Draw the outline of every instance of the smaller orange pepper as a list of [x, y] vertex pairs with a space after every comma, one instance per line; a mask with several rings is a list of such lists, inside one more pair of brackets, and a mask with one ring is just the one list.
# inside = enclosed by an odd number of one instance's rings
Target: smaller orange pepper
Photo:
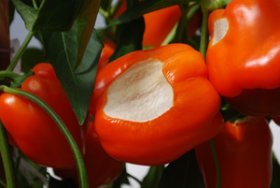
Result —
[[114, 51], [114, 47], [115, 48], [113, 44], [109, 42], [105, 41], [104, 44], [104, 46], [101, 52], [100, 58], [98, 63], [97, 72], [99, 72], [98, 70], [102, 69], [109, 61], [109, 58], [113, 55]]
[[[143, 45], [146, 46], [150, 46], [157, 47], [161, 45], [164, 41], [165, 39], [179, 20], [182, 14], [179, 6], [175, 5], [169, 7], [157, 10], [143, 15], [144, 17], [145, 25], [145, 29], [143, 39]], [[126, 9], [127, 8], [126, 1], [122, 0], [122, 4], [116, 13], [115, 16], [116, 17], [120, 16]]]
[[145, 29], [143, 39], [143, 45], [146, 46], [150, 46], [157, 47], [161, 45], [164, 41], [165, 39], [179, 20], [182, 14], [180, 9], [179, 6], [175, 5], [176, 6], [173, 6], [151, 12], [144, 15], [145, 25]]
[[124, 163], [111, 158], [104, 150], [101, 145], [95, 132], [96, 131], [91, 129], [94, 128], [93, 123], [93, 121], [90, 121], [88, 127], [87, 129], [86, 127], [85, 142], [85, 161], [90, 188], [96, 188], [102, 185], [111, 183], [120, 175], [124, 168]]
[[[218, 159], [221, 177], [221, 187], [224, 188], [269, 188], [270, 186], [272, 175], [272, 135], [267, 122], [264, 118], [258, 117], [246, 117], [245, 119], [234, 122], [226, 122], [221, 132], [212, 140], [215, 146], [215, 150]], [[205, 184], [207, 188], [216, 188], [216, 170], [212, 152], [211, 151], [209, 142], [196, 147], [196, 154], [201, 171], [203, 175]]]
[[[101, 69], [102, 69], [108, 64], [109, 60], [109, 58], [113, 55], [114, 51], [114, 46], [112, 43], [105, 41], [104, 44], [104, 46], [101, 53], [99, 61], [97, 66], [96, 77], [98, 77], [98, 75]], [[90, 103], [89, 107], [89, 111], [91, 115], [95, 114], [96, 103], [97, 99], [101, 94], [103, 91], [103, 87], [104, 87], [102, 82], [97, 82], [96, 79], [94, 85], [96, 86], [94, 87]]]

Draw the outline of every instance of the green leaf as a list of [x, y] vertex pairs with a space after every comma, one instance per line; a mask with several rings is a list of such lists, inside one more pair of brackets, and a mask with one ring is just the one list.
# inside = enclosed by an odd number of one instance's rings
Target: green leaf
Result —
[[82, 10], [81, 14], [78, 16], [76, 21], [70, 31], [66, 32], [41, 32], [40, 39], [43, 43], [46, 50], [46, 53], [50, 61], [53, 65], [60, 80], [65, 90], [75, 112], [78, 118], [80, 124], [82, 124], [87, 114], [88, 107], [93, 87], [96, 69], [95, 70], [95, 65], [97, 65], [101, 50], [103, 46], [99, 37], [93, 29], [99, 8], [99, 0], [92, 1], [90, 0], [85, 0], [85, 3], [81, 10]]
[[194, 150], [192, 150], [175, 161], [169, 164], [167, 168], [165, 169], [161, 179], [161, 181], [159, 185], [159, 188], [184, 188], [188, 187], [195, 188], [204, 188], [203, 180], [199, 169], [197, 163]]
[[31, 69], [37, 64], [41, 62], [43, 62], [47, 60], [45, 54], [46, 53], [42, 50], [37, 48], [27, 48], [24, 52], [21, 58], [21, 71], [26, 72], [27, 72]]
[[135, 3], [130, 7], [119, 17], [111, 22], [109, 25], [116, 25], [125, 23], [130, 22], [130, 21], [140, 17], [144, 14], [160, 9], [168, 7], [173, 5], [180, 4], [186, 4], [190, 1], [188, 0], [155, 0], [153, 1], [142, 1], [138, 3]]
[[76, 67], [77, 54], [78, 54], [79, 41], [77, 38], [77, 29], [73, 27], [72, 31], [59, 33], [60, 32], [46, 33], [42, 33], [42, 37], [48, 58], [56, 71], [57, 75], [61, 82], [65, 90], [75, 112], [78, 118], [80, 124], [82, 124], [86, 116], [89, 103], [93, 87], [96, 69], [95, 66], [97, 65], [101, 50], [103, 46], [101, 41], [98, 36], [96, 32], [93, 32], [89, 42], [82, 60], [80, 64]]
[[273, 171], [272, 182], [270, 188], [279, 188], [280, 186], [280, 165], [278, 161], [274, 155], [273, 156]]
[[92, 34], [95, 23], [99, 8], [100, 0], [93, 0], [95, 1], [89, 0], [85, 0], [84, 6], [82, 8], [81, 13], [78, 17], [76, 21], [75, 25], [78, 29], [77, 35], [79, 42], [78, 46], [77, 65], [79, 65], [82, 59], [87, 46]]
[[34, 7], [23, 0], [12, 0], [13, 3], [16, 9], [19, 13], [23, 19], [28, 30], [33, 31], [43, 30], [48, 31], [65, 31], [70, 29], [82, 6], [85, 0], [42, 0], [40, 5], [38, 5], [38, 8]]
[[149, 169], [148, 173], [143, 180], [141, 186], [141, 188], [153, 188], [158, 187], [159, 183], [163, 173], [164, 167], [165, 166], [153, 166]]
[[128, 23], [123, 24], [118, 26], [117, 28], [116, 35], [116, 41], [117, 47], [114, 53], [110, 58], [110, 62], [111, 61], [125, 54], [133, 51], [142, 49], [142, 42], [144, 30], [144, 21], [143, 17], [141, 17]]

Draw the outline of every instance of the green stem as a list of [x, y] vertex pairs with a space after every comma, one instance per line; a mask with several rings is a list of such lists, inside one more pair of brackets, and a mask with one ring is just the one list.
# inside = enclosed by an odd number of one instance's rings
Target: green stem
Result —
[[14, 69], [18, 62], [25, 50], [33, 36], [34, 33], [31, 30], [26, 37], [23, 43], [19, 49], [14, 57], [6, 70], [8, 71], [12, 71]]
[[10, 88], [6, 86], [2, 85], [1, 87], [0, 85], [0, 90], [1, 90], [8, 93], [14, 94], [25, 97], [38, 105], [44, 110], [48, 113], [48, 114], [56, 123], [58, 127], [61, 131], [67, 140], [71, 148], [76, 161], [77, 166], [79, 174], [80, 182], [80, 187], [83, 188], [88, 188], [88, 183], [87, 176], [85, 168], [85, 166], [82, 155], [77, 144], [69, 131], [62, 120], [61, 119], [46, 103], [34, 95], [19, 89], [14, 88]]
[[206, 52], [208, 43], [208, 18], [209, 14], [208, 10], [202, 10], [203, 16], [202, 20], [201, 33], [200, 48], [200, 52], [205, 56], [206, 56]]
[[212, 139], [209, 143], [211, 150], [212, 155], [214, 160], [216, 172], [216, 188], [221, 188], [221, 174], [220, 170], [219, 161], [215, 147], [215, 143]]
[[1, 121], [0, 123], [0, 149], [3, 162], [5, 172], [6, 182], [6, 187], [9, 188], [15, 188], [14, 167], [13, 169], [13, 167], [12, 158], [10, 154], [9, 146], [7, 140], [6, 133], [4, 127], [3, 128]]
[[158, 187], [159, 187], [159, 184], [165, 167], [163, 166], [165, 165], [160, 165], [162, 166], [151, 166], [146, 176], [143, 180], [141, 184], [140, 183], [141, 187], [149, 188]]
[[134, 180], [135, 180], [140, 186], [142, 182], [137, 178], [134, 176], [126, 172], [126, 175]]
[[3, 78], [9, 78], [13, 80], [20, 75], [17, 74], [17, 73], [9, 71], [0, 71], [0, 79]]
[[33, 6], [36, 10], [37, 9], [39, 8], [37, 4], [36, 0], [32, 0]]

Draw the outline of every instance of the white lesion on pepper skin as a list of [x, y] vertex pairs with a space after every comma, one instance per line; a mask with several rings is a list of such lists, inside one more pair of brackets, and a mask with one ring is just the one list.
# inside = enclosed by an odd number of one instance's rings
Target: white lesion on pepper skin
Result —
[[154, 59], [149, 59], [135, 64], [128, 69], [115, 80], [109, 87], [107, 93], [107, 101], [104, 107], [104, 112], [107, 116], [118, 119], [136, 122], [145, 122], [153, 120], [169, 110], [173, 105], [173, 99], [174, 95], [172, 87], [163, 74], [162, 69], [164, 64], [160, 60]]
[[212, 45], [215, 45], [216, 44], [223, 39], [226, 35], [228, 31], [229, 27], [229, 23], [227, 18], [223, 18], [216, 20], [214, 23], [214, 30], [213, 34]]

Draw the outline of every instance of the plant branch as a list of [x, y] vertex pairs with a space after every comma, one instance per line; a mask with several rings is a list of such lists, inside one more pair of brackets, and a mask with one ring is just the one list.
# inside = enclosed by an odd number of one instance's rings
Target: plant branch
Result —
[[36, 10], [37, 9], [39, 8], [37, 3], [36, 0], [32, 0], [33, 6]]
[[29, 31], [29, 32], [21, 46], [12, 60], [10, 64], [6, 70], [11, 71], [15, 68], [19, 60], [23, 54], [25, 50], [32, 38], [34, 33], [31, 31]]
[[216, 188], [221, 188], [221, 174], [220, 170], [219, 161], [215, 147], [215, 144], [213, 140], [212, 139], [209, 143], [211, 150], [212, 155], [214, 160], [216, 172]]

